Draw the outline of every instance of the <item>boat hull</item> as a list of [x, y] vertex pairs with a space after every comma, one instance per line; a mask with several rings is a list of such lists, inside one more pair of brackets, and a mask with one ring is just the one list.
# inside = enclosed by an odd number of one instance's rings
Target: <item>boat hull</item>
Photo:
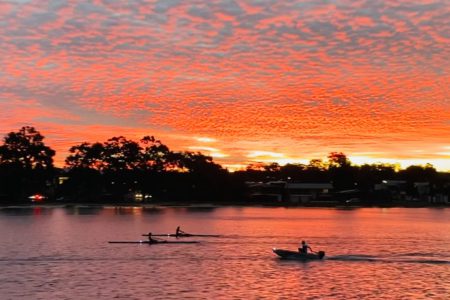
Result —
[[325, 252], [324, 251], [320, 251], [316, 253], [299, 253], [301, 252], [286, 250], [273, 248], [273, 252], [276, 254], [280, 257], [284, 259], [299, 260], [305, 261], [314, 260], [321, 260], [325, 256]]
[[[159, 237], [179, 237], [177, 238], [186, 237], [220, 237], [220, 235], [216, 235], [200, 234], [178, 234], [180, 235], [172, 234], [152, 234], [152, 236]], [[148, 234], [142, 234], [142, 236], [148, 236]]]
[[161, 241], [153, 242], [142, 240], [144, 241], [108, 241], [108, 243], [121, 244], [189, 244], [200, 243], [197, 241]]

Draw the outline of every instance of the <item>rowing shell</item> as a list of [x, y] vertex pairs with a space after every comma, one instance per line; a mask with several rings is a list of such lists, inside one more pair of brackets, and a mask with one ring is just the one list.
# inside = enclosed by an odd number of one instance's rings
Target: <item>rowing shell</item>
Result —
[[[219, 237], [222, 235], [217, 235], [199, 234], [177, 234], [179, 235], [173, 234], [152, 234], [152, 236], [158, 236], [163, 237], [161, 236], [174, 237]], [[148, 234], [142, 234], [142, 236], [148, 236]]]
[[108, 241], [108, 243], [123, 244], [189, 244], [200, 243], [197, 241], [159, 241], [153, 242], [142, 240], [140, 241]]

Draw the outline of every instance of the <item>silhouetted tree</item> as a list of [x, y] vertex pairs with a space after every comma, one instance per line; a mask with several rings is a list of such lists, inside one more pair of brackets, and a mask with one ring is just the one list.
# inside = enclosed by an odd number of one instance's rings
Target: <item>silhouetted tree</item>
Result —
[[270, 163], [264, 166], [264, 170], [268, 172], [279, 172], [281, 168], [279, 164], [275, 162], [271, 163]]
[[435, 168], [430, 164], [426, 164], [425, 166], [421, 166], [413, 165], [408, 167], [404, 170], [399, 171], [399, 176], [410, 183], [419, 182], [423, 182], [425, 181], [432, 182], [436, 179], [437, 175], [437, 172]]
[[253, 162], [255, 163], [251, 163], [246, 166], [246, 170], [249, 171], [267, 171], [268, 167], [269, 166], [265, 163], [261, 162]]
[[141, 139], [141, 143], [145, 146], [143, 150], [142, 156], [143, 160], [140, 166], [145, 170], [151, 170], [157, 172], [161, 172], [165, 170], [175, 169], [178, 168], [177, 161], [177, 157], [173, 155], [173, 154], [166, 145], [163, 144], [152, 136], [146, 136]]
[[[129, 140], [122, 136], [110, 138], [105, 143], [83, 143], [79, 145], [71, 147], [69, 151], [71, 153], [66, 159], [66, 163], [70, 170], [69, 175], [71, 180], [66, 185], [73, 187], [79, 186], [82, 190], [87, 186], [91, 186], [93, 182], [99, 183], [98, 177], [95, 172], [83, 171], [81, 169], [87, 169], [99, 171], [103, 180], [103, 187], [104, 193], [109, 193], [122, 197], [136, 187], [139, 167], [143, 164], [143, 160], [142, 147], [136, 142]], [[87, 178], [78, 175], [83, 173]], [[94, 188], [93, 193], [99, 194]]]
[[79, 145], [73, 146], [69, 149], [69, 153], [71, 153], [65, 160], [67, 166], [71, 169], [79, 168], [86, 169], [86, 168], [93, 169], [101, 171], [107, 168], [107, 164], [104, 158], [106, 151], [104, 145], [101, 143], [95, 143], [91, 144], [86, 142]]
[[301, 164], [287, 164], [284, 166], [279, 167], [280, 171], [281, 178], [285, 180], [290, 180], [297, 181], [301, 180], [304, 176], [306, 168], [306, 166]]
[[27, 196], [33, 193], [45, 193], [52, 198], [52, 181], [54, 173], [53, 162], [54, 150], [44, 144], [44, 137], [34, 127], [28, 126], [24, 126], [17, 132], [11, 132], [7, 134], [2, 145], [0, 147], [0, 193], [10, 201], [16, 201], [25, 200]]
[[357, 169], [351, 166], [351, 162], [350, 162], [345, 154], [341, 152], [331, 152], [328, 156], [328, 172], [331, 180], [335, 189], [338, 190], [355, 189], [357, 184], [356, 177]]
[[11, 132], [4, 138], [4, 142], [2, 146], [0, 146], [0, 164], [13, 164], [29, 170], [34, 169], [44, 169], [44, 170], [53, 168], [53, 156], [55, 155], [55, 151], [45, 145], [43, 141], [44, 137], [34, 127], [24, 126], [17, 132]]
[[225, 171], [219, 164], [214, 163], [212, 157], [204, 155], [198, 152], [192, 152], [186, 151], [188, 152], [179, 152], [176, 159], [178, 164], [180, 168], [192, 173], [196, 172], [198, 173], [202, 173], [210, 171], [216, 172], [217, 171]]
[[392, 179], [396, 178], [395, 166], [390, 164], [365, 164], [358, 167], [357, 173], [357, 177], [358, 187], [363, 190], [368, 191], [372, 188], [374, 184], [383, 182], [381, 180]]
[[328, 160], [329, 168], [338, 167], [338, 168], [343, 167], [350, 166], [351, 163], [350, 162], [345, 154], [341, 152], [330, 152], [328, 156]]
[[122, 136], [114, 137], [109, 139], [103, 144], [104, 152], [102, 157], [102, 161], [104, 161], [106, 170], [115, 172], [120, 171], [137, 169], [136, 168], [140, 165], [142, 160], [142, 156], [141, 151], [142, 149], [138, 143], [127, 139]]
[[212, 157], [204, 155], [200, 153], [190, 152], [180, 152], [174, 154], [177, 156], [178, 166], [183, 172], [181, 173], [184, 181], [188, 183], [188, 191], [184, 191], [193, 201], [211, 201], [214, 199], [221, 200], [225, 200], [230, 193], [228, 189], [230, 180], [229, 173], [218, 164], [214, 163]]
[[314, 169], [320, 171], [325, 171], [327, 167], [326, 164], [327, 163], [324, 163], [322, 159], [311, 159], [307, 167], [310, 170]]

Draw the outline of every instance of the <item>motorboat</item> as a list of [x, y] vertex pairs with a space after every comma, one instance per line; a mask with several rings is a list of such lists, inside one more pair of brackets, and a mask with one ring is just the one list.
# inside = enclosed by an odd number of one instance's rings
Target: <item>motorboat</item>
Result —
[[281, 249], [273, 248], [273, 252], [283, 259], [298, 260], [306, 261], [311, 260], [318, 260], [323, 259], [325, 255], [324, 251], [313, 252], [307, 253], [302, 253], [298, 251], [294, 251]]

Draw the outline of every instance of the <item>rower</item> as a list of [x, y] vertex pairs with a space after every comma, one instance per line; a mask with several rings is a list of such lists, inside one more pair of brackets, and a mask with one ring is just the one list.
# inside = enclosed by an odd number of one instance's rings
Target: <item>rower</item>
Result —
[[158, 243], [158, 240], [152, 238], [152, 234], [150, 231], [148, 234], [149, 244]]
[[176, 233], [175, 236], [177, 237], [183, 234], [187, 234], [182, 230], [181, 231], [180, 227], [179, 225], [176, 229]]

